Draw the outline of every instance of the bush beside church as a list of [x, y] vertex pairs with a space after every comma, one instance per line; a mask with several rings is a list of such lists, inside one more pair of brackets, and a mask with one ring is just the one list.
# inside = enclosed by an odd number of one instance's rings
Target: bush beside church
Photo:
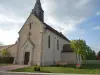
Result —
[[10, 51], [9, 53], [8, 50], [4, 49], [5, 50], [0, 51], [0, 56], [1, 54], [0, 59], [0, 63], [2, 63], [13, 64], [14, 58], [15, 57], [11, 57]]
[[2, 63], [13, 64], [14, 58], [15, 57], [0, 57], [0, 63]]

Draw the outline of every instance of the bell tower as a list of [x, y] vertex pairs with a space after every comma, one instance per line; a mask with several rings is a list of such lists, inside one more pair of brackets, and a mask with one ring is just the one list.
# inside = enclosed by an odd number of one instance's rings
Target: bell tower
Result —
[[34, 8], [32, 11], [32, 15], [33, 13], [40, 21], [44, 22], [44, 12], [41, 6], [41, 4], [40, 0], [37, 0]]

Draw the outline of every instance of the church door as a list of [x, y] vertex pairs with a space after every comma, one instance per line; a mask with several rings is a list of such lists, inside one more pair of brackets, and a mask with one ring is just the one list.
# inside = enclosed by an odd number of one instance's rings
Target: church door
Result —
[[30, 54], [30, 52], [25, 52], [24, 60], [24, 64], [27, 65], [28, 65]]

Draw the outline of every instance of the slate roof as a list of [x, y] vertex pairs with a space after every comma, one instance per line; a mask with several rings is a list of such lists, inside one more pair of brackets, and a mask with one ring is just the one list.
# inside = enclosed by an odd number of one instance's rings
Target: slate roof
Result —
[[43, 12], [40, 0], [37, 0], [35, 5], [34, 8], [35, 9], [39, 8], [39, 10], [40, 8]]
[[71, 47], [70, 44], [65, 44], [64, 46], [63, 44], [63, 48], [62, 52], [74, 52]]
[[0, 51], [9, 47], [11, 45], [7, 45], [5, 46], [0, 46]]
[[70, 40], [64, 36], [61, 32], [59, 32], [50, 26], [45, 23], [44, 23], [46, 27], [46, 29], [50, 30], [51, 31], [59, 36], [64, 39], [70, 42]]

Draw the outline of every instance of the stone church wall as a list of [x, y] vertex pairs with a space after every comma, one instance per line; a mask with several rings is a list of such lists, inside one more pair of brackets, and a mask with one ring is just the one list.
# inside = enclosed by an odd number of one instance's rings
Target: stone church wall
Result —
[[77, 62], [76, 59], [76, 54], [73, 52], [65, 52], [61, 54], [61, 59], [62, 61], [67, 63], [70, 64], [75, 64]]
[[16, 57], [17, 49], [17, 44], [14, 44], [14, 45], [8, 48], [7, 50], [10, 52], [11, 56], [15, 58]]
[[[41, 58], [40, 57], [41, 53], [40, 55], [41, 51], [41, 43], [42, 37], [41, 39], [42, 35], [41, 32], [43, 29], [43, 25], [41, 21], [40, 22], [38, 18], [36, 18], [32, 13], [27, 20], [22, 28], [19, 33], [19, 39], [20, 37], [19, 46], [18, 59], [18, 63], [20, 64], [24, 64], [23, 61], [24, 57], [23, 53], [24, 55], [23, 51], [24, 52], [22, 48], [23, 48], [23, 44], [24, 45], [26, 40], [27, 40], [29, 36], [28, 33], [30, 32], [31, 33], [30, 38], [31, 42], [35, 45], [35, 47], [33, 51], [33, 52], [32, 56], [33, 54], [32, 64], [35, 65], [40, 64], [41, 59], [40, 61]], [[29, 29], [29, 26], [31, 22], [31, 29]]]
[[[44, 65], [51, 65], [57, 62], [61, 61], [61, 52], [63, 48], [64, 43], [65, 44], [69, 44], [69, 42], [63, 39], [54, 33], [49, 30], [47, 30], [44, 32], [43, 39], [43, 53], [42, 60], [43, 58], [42, 64]], [[50, 43], [50, 48], [48, 48], [48, 36], [50, 36], [50, 41], [51, 45]], [[59, 40], [59, 51], [57, 48], [57, 40]], [[45, 64], [43, 64], [43, 63], [44, 63]]]

